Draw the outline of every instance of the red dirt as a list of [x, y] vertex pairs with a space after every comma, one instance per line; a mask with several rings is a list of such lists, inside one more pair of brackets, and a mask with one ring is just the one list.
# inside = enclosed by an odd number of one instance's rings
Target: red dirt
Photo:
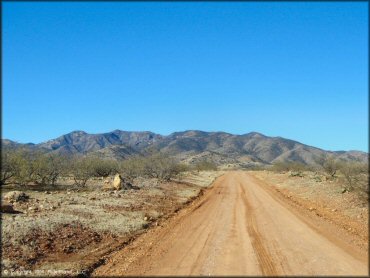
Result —
[[351, 238], [340, 232], [335, 224], [327, 221], [322, 217], [298, 206], [287, 204], [285, 197], [271, 187], [245, 172], [230, 172], [216, 180], [212, 189], [206, 192], [202, 198], [180, 212], [170, 220], [140, 236], [134, 241], [111, 256], [105, 264], [95, 270], [94, 275], [253, 275], [368, 275], [367, 252], [352, 243]]

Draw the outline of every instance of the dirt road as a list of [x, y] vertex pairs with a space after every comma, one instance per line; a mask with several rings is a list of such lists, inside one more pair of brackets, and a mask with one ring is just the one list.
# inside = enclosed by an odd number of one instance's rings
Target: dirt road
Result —
[[106, 264], [96, 269], [93, 275], [231, 275], [368, 275], [367, 254], [336, 237], [332, 231], [319, 227], [280, 201], [255, 178], [242, 171], [228, 173], [216, 180], [212, 187], [200, 200], [181, 212], [164, 225], [156, 227], [140, 237], [132, 243], [112, 256]]

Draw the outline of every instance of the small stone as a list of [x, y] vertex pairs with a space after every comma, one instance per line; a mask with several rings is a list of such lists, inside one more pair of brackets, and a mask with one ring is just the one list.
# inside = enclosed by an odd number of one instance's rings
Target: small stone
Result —
[[312, 207], [310, 207], [309, 210], [312, 211], [315, 209]]
[[148, 219], [148, 217], [144, 217], [144, 221], [147, 221]]
[[330, 211], [335, 212], [337, 211], [337, 209], [333, 209]]
[[29, 196], [25, 193], [21, 191], [11, 191], [4, 195], [4, 198], [10, 202], [18, 202], [27, 201], [29, 198]]
[[10, 203], [2, 203], [1, 206], [1, 212], [4, 213], [11, 213], [15, 212], [12, 204]]

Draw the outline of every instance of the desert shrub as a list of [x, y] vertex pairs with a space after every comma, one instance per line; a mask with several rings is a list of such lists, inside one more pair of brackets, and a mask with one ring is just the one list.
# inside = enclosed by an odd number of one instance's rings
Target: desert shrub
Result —
[[274, 163], [273, 164], [271, 168], [272, 171], [277, 172], [285, 172], [289, 171], [289, 166], [286, 162], [278, 161]]
[[2, 150], [1, 155], [1, 171], [0, 184], [2, 185], [10, 183], [15, 178], [19, 171], [19, 168], [16, 162], [17, 161], [16, 156], [14, 151], [8, 150]]
[[157, 178], [161, 180], [169, 180], [179, 174], [179, 173], [188, 169], [187, 167], [183, 165], [176, 162], [173, 158], [166, 154], [158, 152], [152, 153], [146, 156], [138, 156], [127, 159], [123, 161], [120, 165], [120, 170], [123, 175], [132, 178], [140, 177], [153, 178]]
[[337, 172], [339, 169], [340, 165], [339, 161], [332, 156], [330, 155], [324, 155], [315, 160], [318, 165], [319, 165], [319, 169], [325, 173], [331, 179], [337, 178], [336, 177]]
[[144, 159], [143, 167], [144, 171], [144, 176], [146, 176], [152, 178], [157, 178], [161, 180], [169, 180], [173, 177], [177, 175], [179, 172], [179, 168], [176, 166], [178, 165], [174, 159], [168, 155], [161, 153], [157, 153], [149, 156]]
[[303, 176], [303, 172], [311, 170], [311, 167], [300, 162], [289, 162], [277, 161], [272, 165], [271, 170], [277, 172], [286, 172], [291, 171], [291, 176]]
[[25, 149], [21, 149], [14, 151], [12, 163], [15, 170], [14, 181], [14, 183], [22, 185], [26, 185], [34, 180], [34, 172], [35, 174], [33, 161], [34, 159], [33, 152], [30, 151]]
[[58, 178], [65, 170], [65, 166], [64, 162], [66, 161], [63, 157], [51, 154], [43, 154], [38, 152], [34, 154], [31, 160], [32, 173], [31, 177], [31, 181], [37, 184], [42, 185], [50, 184], [53, 185], [55, 184]]
[[35, 162], [34, 164], [36, 154], [30, 150], [24, 149], [20, 149], [16, 150], [6, 150], [2, 155], [2, 179], [4, 179], [4, 183], [7, 182], [11, 182], [16, 184], [25, 185], [29, 183], [34, 181], [35, 175]]
[[269, 170], [272, 168], [268, 165], [262, 165], [264, 164], [258, 165], [260, 164], [252, 165], [244, 165], [243, 163], [242, 168], [245, 169], [254, 171], [258, 171]]
[[110, 175], [114, 174], [118, 172], [118, 164], [116, 161], [112, 160], [102, 159], [94, 157], [95, 158], [90, 158], [91, 162], [92, 172], [93, 176], [98, 177], [106, 177]]
[[85, 186], [88, 180], [93, 177], [95, 173], [94, 168], [94, 159], [87, 157], [73, 157], [69, 163], [69, 165], [68, 172], [72, 175], [76, 186]]
[[182, 178], [184, 177], [184, 173], [192, 170], [190, 166], [186, 164], [182, 163], [179, 163], [175, 165], [175, 167], [176, 177], [181, 179]]
[[354, 162], [341, 162], [338, 167], [340, 172], [342, 175], [342, 183], [344, 186], [346, 191], [352, 191], [356, 192], [362, 196], [368, 198], [369, 191], [368, 186], [368, 164], [364, 163]]
[[137, 157], [131, 157], [122, 161], [119, 166], [119, 170], [122, 175], [127, 177], [131, 179], [142, 176], [144, 176], [144, 158], [136, 156]]
[[181, 172], [186, 172], [191, 170], [191, 167], [188, 165], [183, 163], [179, 163], [175, 165], [176, 169], [176, 171]]
[[9, 154], [7, 159], [8, 163], [7, 169], [12, 169], [12, 181], [17, 184], [24, 185], [31, 183], [33, 183], [41, 185], [50, 184], [54, 185], [57, 179], [64, 169], [64, 159], [59, 156], [49, 154], [45, 154], [41, 152], [37, 151], [32, 151], [28, 150], [20, 149]]
[[327, 174], [331, 177], [334, 178], [339, 168], [338, 162], [333, 158], [329, 158], [327, 159], [326, 159], [323, 165], [322, 165], [325, 172]]
[[217, 170], [217, 164], [212, 161], [206, 160], [205, 160], [197, 162], [194, 166], [194, 169], [198, 171], [208, 171]]

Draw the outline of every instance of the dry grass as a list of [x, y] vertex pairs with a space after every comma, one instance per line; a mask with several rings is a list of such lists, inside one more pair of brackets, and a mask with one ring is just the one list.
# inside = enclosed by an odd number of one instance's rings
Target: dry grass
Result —
[[[36, 231], [41, 231], [51, 234], [62, 225], [72, 223], [80, 223], [84, 229], [95, 231], [104, 238], [105, 234], [124, 239], [138, 231], [142, 230], [162, 217], [174, 211], [189, 199], [197, 196], [202, 188], [210, 185], [215, 178], [222, 172], [185, 173], [182, 179], [185, 183], [166, 182], [162, 184], [155, 179], [137, 179], [133, 183], [141, 189], [113, 192], [102, 192], [103, 179], [94, 179], [89, 181], [86, 188], [77, 192], [65, 189], [77, 189], [72, 185], [73, 181], [65, 178], [63, 187], [60, 187], [48, 194], [43, 191], [24, 190], [30, 197], [28, 202], [15, 204], [15, 209], [23, 213], [17, 214], [1, 214], [2, 228], [2, 240], [8, 244], [8, 250], [3, 246], [4, 255], [2, 263], [3, 270], [21, 270], [20, 264], [8, 251], [15, 246], [21, 246], [26, 260], [28, 252], [30, 255], [34, 247], [31, 242], [24, 244], [23, 239]], [[61, 269], [77, 270], [85, 265], [82, 257], [78, 263], [72, 261], [73, 255], [70, 259], [66, 258], [50, 261], [46, 256], [35, 263], [22, 265], [27, 269], [35, 271], [46, 266]], [[30, 207], [38, 208], [38, 211], [29, 211]], [[63, 255], [62, 250], [55, 250], [59, 252]], [[109, 244], [105, 249], [109, 249]], [[86, 246], [87, 251], [90, 246]]]

